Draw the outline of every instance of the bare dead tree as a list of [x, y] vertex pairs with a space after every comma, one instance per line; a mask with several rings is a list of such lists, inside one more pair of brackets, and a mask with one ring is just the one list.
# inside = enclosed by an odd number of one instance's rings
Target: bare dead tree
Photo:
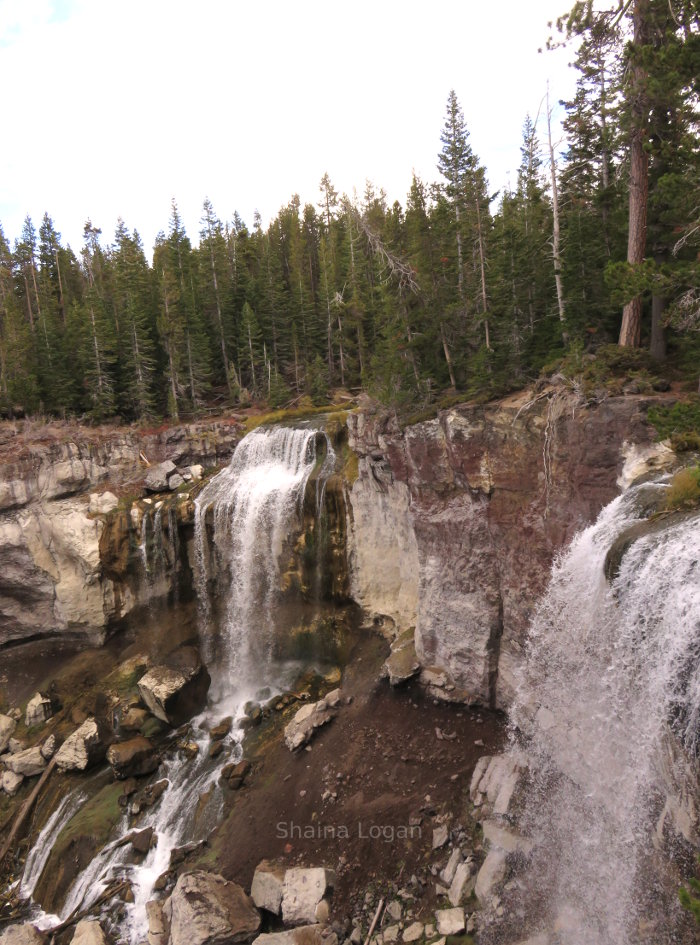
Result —
[[367, 222], [363, 216], [348, 198], [343, 198], [342, 203], [344, 211], [351, 215], [373, 254], [379, 258], [383, 267], [380, 276], [385, 281], [391, 278], [397, 281], [400, 291], [410, 291], [416, 294], [420, 294], [420, 287], [415, 277], [415, 273], [411, 266], [391, 250]]

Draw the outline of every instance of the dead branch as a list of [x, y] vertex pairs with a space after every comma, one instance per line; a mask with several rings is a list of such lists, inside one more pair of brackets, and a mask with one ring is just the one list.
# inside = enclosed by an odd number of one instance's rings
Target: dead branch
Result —
[[388, 248], [382, 239], [370, 226], [359, 211], [349, 200], [345, 199], [342, 203], [344, 211], [352, 215], [360, 231], [365, 238], [373, 254], [381, 260], [384, 270], [388, 272], [389, 276], [397, 281], [401, 291], [409, 290], [417, 295], [420, 291], [420, 287], [415, 277], [415, 272], [411, 266]]

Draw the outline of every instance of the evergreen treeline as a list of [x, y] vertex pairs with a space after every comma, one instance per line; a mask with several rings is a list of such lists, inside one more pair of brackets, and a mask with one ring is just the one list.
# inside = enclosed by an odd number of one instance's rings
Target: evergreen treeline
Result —
[[[138, 234], [119, 221], [112, 243], [105, 247], [99, 230], [88, 220], [79, 254], [64, 246], [52, 220], [45, 214], [38, 231], [29, 217], [12, 249], [0, 230], [0, 405], [7, 410], [139, 419], [190, 414], [210, 402], [242, 403], [263, 398], [276, 407], [305, 392], [321, 402], [329, 387], [364, 388], [391, 404], [428, 402], [441, 389], [493, 393], [522, 385], [555, 359], [612, 341], [634, 347], [647, 343], [657, 361], [666, 358], [666, 328], [700, 328], [700, 166], [698, 112], [700, 85], [700, 14], [694, 0], [628, 0], [602, 12], [581, 1], [558, 24], [561, 38], [575, 43], [578, 84], [573, 100], [566, 103], [567, 152], [557, 167], [546, 100], [543, 123], [524, 118], [520, 165], [514, 185], [495, 195], [489, 188], [486, 171], [471, 146], [464, 115], [454, 91], [449, 94], [437, 163], [440, 179], [432, 184], [414, 177], [404, 206], [387, 204], [385, 194], [368, 183], [361, 199], [338, 195], [327, 173], [321, 181], [318, 203], [302, 205], [296, 195], [264, 231], [258, 217], [250, 231], [237, 214], [224, 223], [206, 199], [196, 246], [187, 234], [173, 200], [168, 230], [158, 235], [150, 266]], [[690, 334], [677, 349], [688, 364], [697, 363], [700, 347]], [[540, 142], [535, 126], [547, 128]]]

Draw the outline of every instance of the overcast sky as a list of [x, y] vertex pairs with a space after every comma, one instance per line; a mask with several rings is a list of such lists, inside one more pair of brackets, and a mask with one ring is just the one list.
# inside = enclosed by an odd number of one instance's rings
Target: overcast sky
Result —
[[367, 178], [404, 204], [413, 169], [428, 182], [437, 179], [436, 159], [448, 92], [454, 87], [463, 108], [473, 148], [487, 168], [492, 191], [515, 179], [523, 118], [537, 113], [549, 79], [553, 102], [570, 94], [576, 77], [567, 67], [568, 53], [538, 53], [549, 35], [547, 23], [571, 5], [565, 0], [422, 0], [322, 0], [108, 0], [0, 0], [0, 86], [3, 90], [3, 136], [0, 171], [0, 221], [10, 241], [17, 237], [27, 212], [38, 225], [45, 210], [74, 250], [81, 248], [83, 223], [89, 216], [111, 242], [118, 216], [142, 234], [148, 255], [157, 231], [167, 228], [171, 197], [175, 195], [190, 236], [197, 240], [203, 198], [208, 195], [222, 220], [237, 210], [250, 227], [257, 207], [266, 224], [296, 191], [304, 202], [317, 202], [319, 180], [326, 170], [338, 191], [363, 190]]

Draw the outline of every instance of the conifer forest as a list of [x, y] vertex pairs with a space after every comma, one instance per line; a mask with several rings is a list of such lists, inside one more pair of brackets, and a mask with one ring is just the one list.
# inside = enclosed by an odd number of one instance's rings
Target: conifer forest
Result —
[[554, 88], [522, 119], [520, 167], [510, 185], [490, 180], [469, 136], [469, 105], [449, 91], [443, 116], [435, 115], [436, 179], [407, 181], [406, 201], [389, 204], [380, 186], [368, 182], [361, 194], [338, 194], [330, 172], [321, 178], [316, 202], [303, 204], [295, 194], [265, 229], [260, 219], [223, 218], [208, 199], [203, 200], [199, 233], [186, 233], [175, 198], [154, 247], [146, 247], [129, 221], [119, 220], [112, 235], [88, 220], [80, 248], [63, 244], [57, 219], [29, 219], [12, 245], [0, 228], [0, 405], [2, 412], [134, 421], [189, 417], [206, 408], [262, 401], [279, 408], [307, 394], [315, 403], [325, 403], [330, 389], [364, 390], [395, 408], [419, 410], [453, 394], [493, 397], [557, 370], [562, 363], [579, 363], [604, 345], [637, 350], [640, 366], [665, 361], [681, 376], [696, 376], [700, 355], [700, 151], [698, 99], [700, 91], [700, 8], [695, 0], [633, 0], [605, 9], [581, 1], [553, 27], [549, 44], [568, 43], [577, 73], [575, 96], [565, 103], [564, 144], [553, 139]]

